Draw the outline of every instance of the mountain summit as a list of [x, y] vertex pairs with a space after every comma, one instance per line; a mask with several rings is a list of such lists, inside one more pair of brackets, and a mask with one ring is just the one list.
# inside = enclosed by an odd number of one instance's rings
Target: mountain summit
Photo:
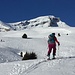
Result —
[[0, 21], [0, 31], [2, 30], [6, 30], [4, 31], [8, 30], [7, 31], [12, 29], [13, 30], [21, 30], [29, 28], [42, 27], [69, 27], [66, 23], [61, 21], [58, 17], [50, 16], [40, 16], [42, 17], [38, 17], [34, 19], [22, 21], [14, 23], [2, 23], [4, 22]]

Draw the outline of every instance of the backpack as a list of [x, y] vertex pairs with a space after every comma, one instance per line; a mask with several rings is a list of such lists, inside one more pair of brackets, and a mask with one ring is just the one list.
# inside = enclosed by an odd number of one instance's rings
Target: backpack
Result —
[[55, 36], [51, 34], [48, 36], [49, 40], [48, 38], [48, 43], [55, 43]]

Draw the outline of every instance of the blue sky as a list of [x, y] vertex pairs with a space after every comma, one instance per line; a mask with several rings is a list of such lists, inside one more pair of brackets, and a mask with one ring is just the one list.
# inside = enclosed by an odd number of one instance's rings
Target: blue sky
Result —
[[0, 0], [0, 20], [4, 22], [10, 23], [11, 22], [16, 22], [24, 20], [28, 20], [41, 16], [53, 15], [60, 18], [61, 20], [71, 26], [75, 26], [75, 0]]

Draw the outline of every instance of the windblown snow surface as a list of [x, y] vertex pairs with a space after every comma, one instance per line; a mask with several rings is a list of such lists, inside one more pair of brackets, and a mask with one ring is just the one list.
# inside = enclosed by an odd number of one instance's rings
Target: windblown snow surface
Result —
[[[37, 28], [27, 29], [19, 31], [0, 32], [0, 41], [1, 39], [0, 44], [0, 75], [75, 75], [75, 28], [73, 27], [67, 27], [61, 28], [63, 27], [51, 27], [53, 28], [49, 27], [50, 28], [45, 27], [47, 28]], [[57, 49], [56, 58], [57, 59], [53, 60], [46, 61], [47, 58], [46, 54], [47, 55], [48, 48], [47, 43], [48, 35], [53, 32], [55, 32], [58, 40], [59, 40], [60, 44], [59, 48], [57, 44]], [[20, 57], [20, 54], [21, 50], [24, 54], [26, 51], [30, 52], [34, 52], [36, 53], [38, 58], [34, 60], [28, 60], [22, 61], [22, 57]], [[21, 38], [24, 33], [26, 33], [28, 35], [28, 39], [25, 39]], [[62, 36], [58, 37], [58, 33], [62, 34], [60, 35]], [[52, 59], [52, 55], [51, 53], [51, 57]]]

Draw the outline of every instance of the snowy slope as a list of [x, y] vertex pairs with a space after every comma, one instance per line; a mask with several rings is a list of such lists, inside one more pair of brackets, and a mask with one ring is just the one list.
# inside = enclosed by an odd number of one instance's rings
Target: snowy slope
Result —
[[69, 27], [66, 23], [62, 22], [59, 18], [52, 16], [41, 16], [30, 20], [20, 21], [22, 22], [10, 23], [10, 24], [14, 29], [15, 30], [21, 30], [25, 29], [39, 27], [37, 28], [41, 27], [45, 28], [45, 27], [49, 28], [47, 27]]
[[[17, 31], [1, 32], [0, 35], [0, 39], [2, 39], [2, 41], [0, 41], [0, 75], [6, 75], [4, 74], [9, 75], [51, 75], [49, 74], [54, 75], [75, 75], [75, 28], [70, 27], [68, 28], [66, 27], [62, 28], [56, 27], [44, 28], [38, 27], [40, 28], [24, 29], [26, 30]], [[57, 53], [56, 58], [57, 58], [59, 59], [49, 61], [45, 61], [45, 59], [47, 54], [48, 46], [47, 48], [47, 43], [48, 35], [53, 32], [55, 32], [58, 39], [59, 40], [61, 45], [60, 45], [59, 49], [57, 45]], [[19, 54], [21, 51], [26, 52], [26, 51], [31, 52], [32, 52], [32, 51], [36, 53], [38, 57], [38, 59], [34, 60], [21, 61], [22, 59]], [[21, 36], [25, 33], [27, 34], [29, 39], [22, 39]], [[58, 37], [57, 34], [60, 33], [61, 33], [61, 37]], [[52, 55], [51, 53], [51, 57], [52, 59]], [[66, 35], [67, 34], [69, 35]]]
[[0, 31], [6, 31], [15, 30], [16, 31], [17, 30], [21, 30], [35, 28], [36, 27], [37, 28], [41, 27], [42, 28], [57, 27], [69, 27], [66, 23], [62, 22], [58, 17], [55, 17], [51, 15], [49, 16], [42, 16], [29, 20], [22, 21], [13, 23], [2, 23], [4, 22], [0, 21]]
[[[75, 29], [74, 27], [70, 27], [66, 24], [60, 20], [60, 19], [53, 16], [43, 16], [33, 19], [27, 21], [27, 20], [19, 22], [13, 23], [3, 23], [1, 20], [0, 24], [1, 26], [0, 31], [1, 29], [0, 36], [0, 75], [51, 75], [75, 75]], [[57, 49], [56, 58], [58, 59], [47, 61], [46, 62], [47, 57], [48, 45], [47, 47], [48, 34], [55, 32], [58, 39], [60, 43], [60, 46], [57, 45]], [[36, 53], [38, 58], [35, 60], [30, 60], [22, 61], [22, 57], [20, 57], [20, 52], [21, 52], [25, 53], [26, 51], [29, 52], [34, 52]], [[25, 32], [26, 33], [28, 37], [28, 39], [23, 39], [22, 36]], [[58, 33], [62, 34], [60, 35], [62, 36], [58, 37]], [[52, 55], [51, 53], [51, 57], [52, 59]], [[1, 31], [5, 31], [6, 32], [3, 32]], [[10, 31], [7, 30], [9, 30], [10, 28]]]
[[0, 32], [3, 31], [8, 31], [12, 28], [9, 27], [10, 25], [1, 21], [0, 22]]

